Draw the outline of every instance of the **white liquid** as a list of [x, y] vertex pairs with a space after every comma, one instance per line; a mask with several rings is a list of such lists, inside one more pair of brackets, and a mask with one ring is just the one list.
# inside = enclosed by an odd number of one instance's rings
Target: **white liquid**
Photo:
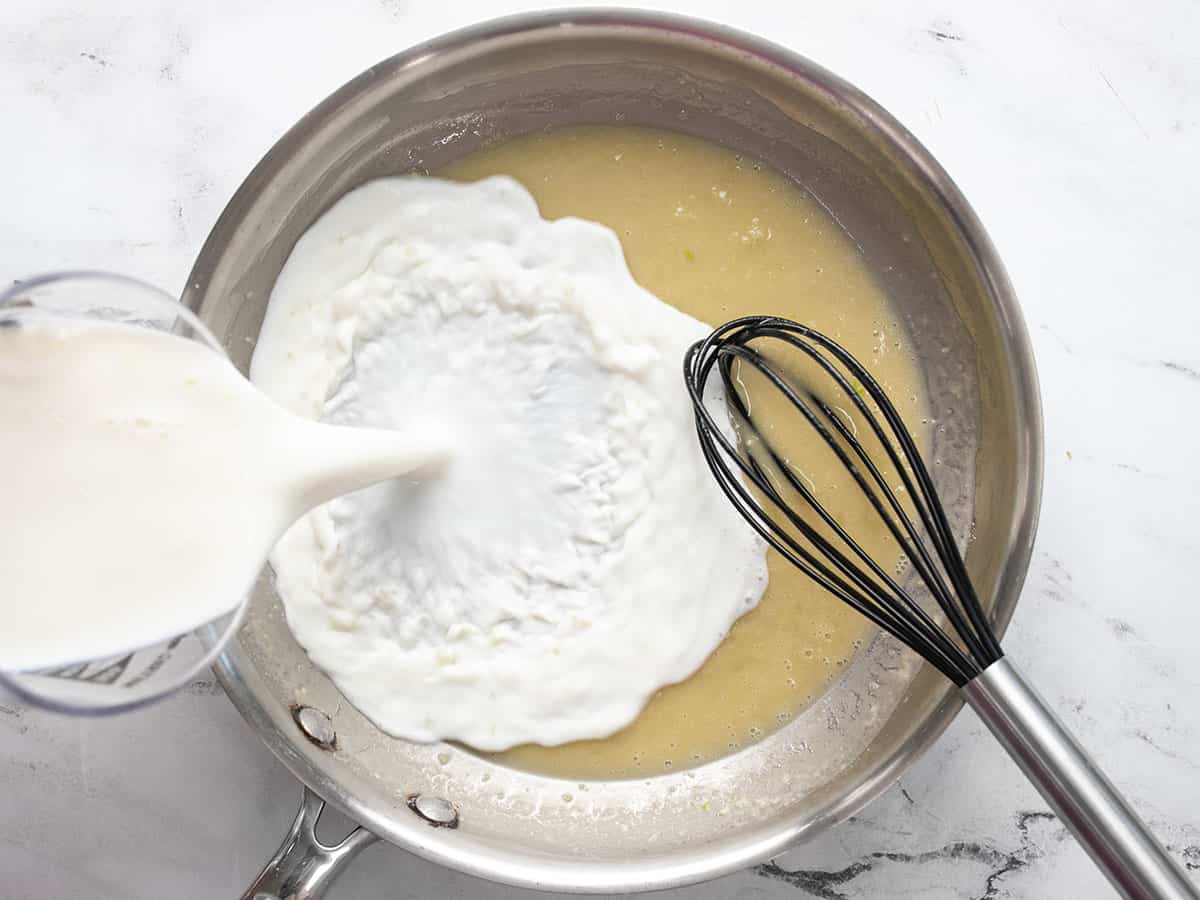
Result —
[[40, 317], [0, 331], [0, 670], [15, 671], [99, 658], [165, 640], [208, 622], [233, 608], [246, 595], [276, 538], [304, 511], [339, 494], [425, 466], [442, 458], [442, 438], [427, 427], [412, 436], [318, 425], [287, 413], [252, 387], [224, 357], [193, 341], [144, 328]]
[[253, 381], [294, 413], [346, 424], [404, 428], [416, 418], [445, 419], [458, 449], [441, 478], [417, 485], [389, 483], [346, 496], [312, 512], [287, 533], [270, 556], [289, 625], [316, 664], [328, 672], [349, 700], [387, 732], [414, 740], [459, 739], [492, 751], [531, 741], [549, 745], [610, 734], [632, 721], [656, 689], [689, 677], [725, 636], [735, 619], [758, 603], [766, 582], [765, 546], [737, 515], [713, 481], [698, 446], [680, 367], [686, 348], [709, 327], [663, 303], [633, 282], [612, 231], [581, 220], [544, 221], [528, 193], [508, 177], [461, 185], [429, 178], [394, 178], [371, 182], [344, 197], [298, 241], [273, 290], [251, 369]]

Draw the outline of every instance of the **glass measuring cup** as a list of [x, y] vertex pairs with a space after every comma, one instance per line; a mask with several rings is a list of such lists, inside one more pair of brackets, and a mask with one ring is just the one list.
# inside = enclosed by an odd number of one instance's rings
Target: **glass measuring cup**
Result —
[[[0, 672], [0, 693], [8, 692], [33, 705], [77, 715], [95, 715], [130, 711], [166, 696], [190, 683], [214, 661], [226, 642], [236, 632], [246, 605], [248, 595], [228, 612], [195, 629], [149, 645], [129, 648], [125, 653], [32, 671]], [[98, 271], [69, 271], [38, 276], [22, 281], [0, 295], [0, 327], [21, 327], [22, 323], [53, 316], [112, 322], [164, 331], [198, 342], [225, 356], [222, 346], [193, 313], [165, 292], [132, 278]]]

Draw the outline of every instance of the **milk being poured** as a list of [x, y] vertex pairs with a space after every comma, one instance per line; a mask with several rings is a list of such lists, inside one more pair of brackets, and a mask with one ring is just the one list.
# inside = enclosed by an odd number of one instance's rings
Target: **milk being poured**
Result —
[[0, 478], [5, 627], [0, 635], [0, 672], [43, 667], [117, 654], [188, 631], [234, 608], [253, 583], [268, 553], [291, 631], [352, 703], [390, 734], [415, 740], [460, 739], [484, 750], [603, 737], [630, 723], [658, 688], [689, 677], [764, 592], [765, 545], [732, 510], [706, 469], [679, 369], [684, 350], [709, 327], [671, 308], [635, 284], [613, 232], [585, 221], [544, 221], [530, 196], [509, 178], [459, 186], [434, 179], [404, 178], [374, 182], [346, 195], [298, 242], [272, 293], [252, 367], [261, 395], [219, 354], [183, 338], [138, 328], [47, 318], [0, 330]]
[[305, 511], [333, 497], [384, 479], [435, 471], [444, 454], [443, 437], [431, 425], [406, 433], [318, 425], [286, 412], [249, 384], [225, 358], [196, 342], [147, 328], [52, 317], [31, 317], [0, 329], [0, 570], [3, 580], [0, 670], [13, 671], [63, 664], [125, 652], [193, 629], [231, 610], [245, 597], [275, 540]]

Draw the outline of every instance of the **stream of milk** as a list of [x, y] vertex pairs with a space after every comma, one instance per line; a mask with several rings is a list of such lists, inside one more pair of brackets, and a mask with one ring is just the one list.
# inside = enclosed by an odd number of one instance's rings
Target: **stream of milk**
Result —
[[289, 413], [254, 388], [225, 358], [199, 343], [152, 329], [51, 316], [28, 318], [0, 329], [0, 575], [0, 670], [17, 671], [98, 658], [135, 649], [193, 629], [234, 608], [247, 594], [275, 541], [302, 513], [334, 497], [382, 480], [403, 476], [415, 481], [436, 471], [446, 454], [444, 436], [428, 422], [405, 432], [321, 425]]

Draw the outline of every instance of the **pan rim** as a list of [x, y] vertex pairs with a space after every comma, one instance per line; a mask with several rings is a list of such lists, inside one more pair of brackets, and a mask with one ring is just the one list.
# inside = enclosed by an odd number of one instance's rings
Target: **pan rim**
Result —
[[[563, 28], [620, 29], [645, 35], [663, 32], [716, 44], [816, 85], [848, 107], [877, 141], [906, 162], [923, 187], [944, 209], [986, 281], [1007, 351], [1026, 430], [1023, 447], [1027, 458], [1024, 487], [1009, 534], [1009, 550], [993, 611], [997, 633], [1002, 635], [1012, 615], [1031, 558], [1041, 499], [1043, 452], [1041, 404], [1032, 349], [1015, 295], [1001, 262], [980, 221], [948, 174], [910, 132], [867, 95], [803, 56], [745, 32], [694, 18], [655, 12], [605, 9], [576, 9], [508, 16], [454, 31], [404, 51], [368, 69], [326, 98], [289, 130], [251, 171], [215, 223], [190, 273], [183, 301], [194, 310], [199, 306], [198, 284], [205, 283], [229, 238], [258, 193], [303, 144], [306, 133], [380, 78], [421, 65], [428, 59], [501, 37]], [[802, 826], [783, 824], [764, 837], [754, 832], [718, 846], [711, 844], [633, 861], [546, 859], [522, 853], [505, 853], [453, 839], [416, 821], [401, 827], [348, 792], [297, 749], [291, 721], [266, 709], [252, 680], [260, 677], [251, 665], [239, 667], [239, 649], [231, 643], [213, 668], [235, 707], [294, 776], [341, 811], [381, 837], [426, 859], [472, 875], [525, 888], [584, 893], [606, 893], [670, 888], [708, 880], [764, 860], [850, 816], [893, 784], [942, 734], [964, 703], [948, 683], [936, 707], [909, 740], [875, 765], [861, 784], [834, 800]]]

